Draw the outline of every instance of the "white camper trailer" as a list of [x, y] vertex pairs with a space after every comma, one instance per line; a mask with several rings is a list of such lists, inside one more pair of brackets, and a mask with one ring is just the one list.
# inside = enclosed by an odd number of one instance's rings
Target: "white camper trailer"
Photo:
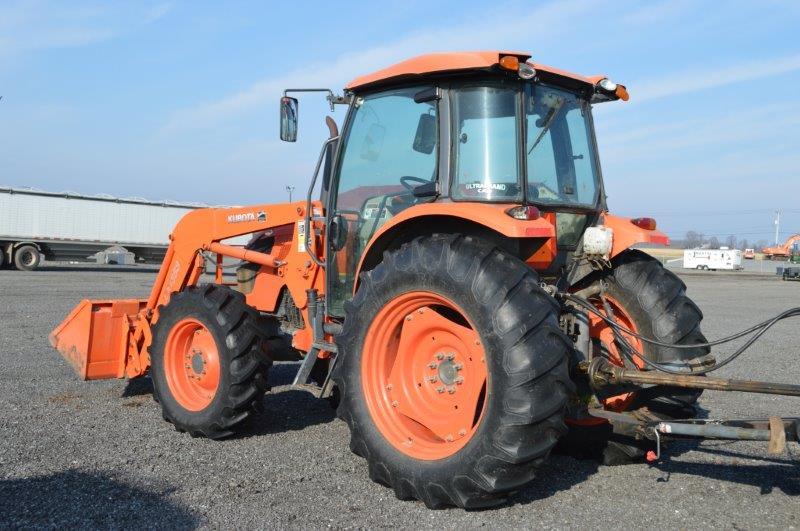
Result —
[[690, 249], [684, 250], [683, 265], [683, 269], [712, 270], [742, 270], [742, 251], [734, 249], [721, 248], [719, 249]]

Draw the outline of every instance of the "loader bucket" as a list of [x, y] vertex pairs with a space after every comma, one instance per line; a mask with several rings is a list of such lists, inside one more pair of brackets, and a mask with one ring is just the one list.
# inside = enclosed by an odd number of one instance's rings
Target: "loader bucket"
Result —
[[124, 300], [83, 300], [50, 334], [50, 342], [74, 368], [79, 377], [85, 380], [123, 377], [125, 373], [125, 365], [128, 349], [129, 337], [132, 330], [131, 320], [146, 304], [147, 300], [128, 299]]

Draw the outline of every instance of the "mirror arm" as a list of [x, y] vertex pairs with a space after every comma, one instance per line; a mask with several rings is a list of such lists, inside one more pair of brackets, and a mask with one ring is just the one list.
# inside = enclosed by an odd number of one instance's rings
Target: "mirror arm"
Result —
[[352, 99], [350, 95], [336, 95], [331, 89], [325, 88], [290, 88], [284, 90], [284, 96], [287, 96], [291, 92], [297, 93], [298, 92], [324, 92], [328, 94], [326, 98], [329, 103], [331, 111], [335, 111], [334, 106], [338, 104], [343, 105], [349, 105]]

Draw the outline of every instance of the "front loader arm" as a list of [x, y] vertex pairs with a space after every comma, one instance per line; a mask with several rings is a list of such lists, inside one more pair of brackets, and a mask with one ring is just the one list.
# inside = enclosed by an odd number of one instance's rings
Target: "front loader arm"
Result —
[[[219, 243], [223, 240], [295, 223], [303, 218], [306, 206], [304, 201], [295, 203], [275, 205], [261, 205], [233, 208], [221, 208], [201, 209], [190, 212], [179, 221], [170, 236], [171, 242], [147, 303], [147, 309], [153, 311], [160, 305], [168, 302], [170, 295], [196, 283], [202, 271], [203, 259], [199, 252], [208, 251], [249, 261], [276, 268], [282, 265], [278, 259], [265, 254], [233, 247]], [[311, 208], [320, 208], [318, 204]]]
[[[318, 270], [306, 254], [300, 265], [301, 251], [305, 254], [305, 241], [299, 246], [300, 223], [304, 222], [306, 203], [302, 201], [289, 204], [261, 205], [232, 208], [211, 208], [192, 211], [181, 219], [170, 234], [170, 243], [148, 299], [97, 301], [83, 300], [50, 335], [51, 342], [73, 366], [80, 377], [87, 379], [134, 377], [144, 375], [151, 364], [148, 350], [151, 340], [151, 327], [158, 319], [158, 307], [168, 303], [171, 295], [197, 283], [204, 269], [204, 252], [217, 253], [220, 266], [222, 255], [259, 264], [285, 280], [300, 309], [305, 306], [306, 290], [320, 283]], [[222, 243], [227, 239], [288, 225], [296, 226], [290, 255], [279, 257]], [[310, 238], [311, 252], [315, 251], [318, 239]], [[311, 203], [315, 213], [322, 210], [320, 203]]]

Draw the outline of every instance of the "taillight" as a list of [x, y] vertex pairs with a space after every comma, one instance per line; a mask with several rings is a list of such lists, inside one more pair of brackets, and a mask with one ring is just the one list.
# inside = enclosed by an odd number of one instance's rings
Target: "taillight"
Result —
[[655, 219], [646, 217], [641, 218], [636, 218], [631, 220], [631, 223], [643, 229], [648, 230], [655, 230], [657, 225]]
[[538, 219], [541, 215], [539, 209], [534, 206], [516, 206], [506, 211], [507, 214], [513, 218], [518, 220], [529, 221]]

